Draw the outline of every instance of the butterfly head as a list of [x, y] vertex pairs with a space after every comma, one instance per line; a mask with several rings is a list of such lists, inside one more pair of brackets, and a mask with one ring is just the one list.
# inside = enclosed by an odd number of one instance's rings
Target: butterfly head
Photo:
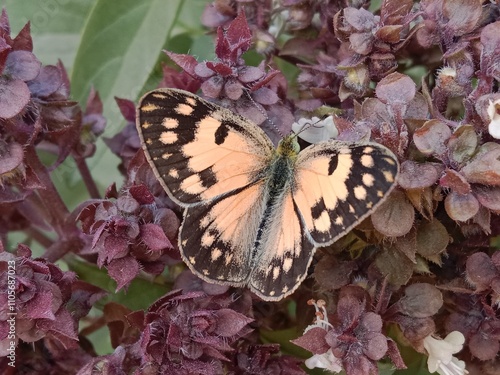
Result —
[[277, 147], [277, 154], [286, 157], [294, 159], [298, 154], [300, 152], [300, 148], [299, 144], [297, 140], [297, 134], [291, 134], [284, 137], [279, 143]]

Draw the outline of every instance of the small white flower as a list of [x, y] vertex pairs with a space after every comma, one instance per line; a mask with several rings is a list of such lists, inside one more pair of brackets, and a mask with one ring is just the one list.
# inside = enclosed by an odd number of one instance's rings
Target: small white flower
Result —
[[424, 347], [428, 353], [428, 369], [430, 373], [438, 372], [441, 375], [464, 375], [469, 373], [465, 368], [465, 363], [452, 355], [462, 350], [463, 345], [465, 341], [463, 334], [457, 331], [454, 331], [449, 333], [444, 340], [438, 339], [431, 336], [426, 337], [423, 343]]
[[488, 130], [491, 136], [497, 139], [500, 139], [500, 99], [493, 101], [489, 100], [489, 105], [487, 109], [487, 112], [490, 119], [490, 122], [488, 126]]
[[338, 131], [336, 127], [332, 116], [329, 116], [321, 121], [318, 117], [314, 117], [310, 119], [301, 118], [296, 122], [292, 124], [292, 130], [302, 139], [309, 143], [317, 143], [328, 140], [332, 138], [336, 138], [338, 134]]
[[[305, 361], [305, 365], [310, 369], [316, 368], [325, 369], [335, 373], [338, 373], [343, 370], [341, 360], [335, 357], [330, 347], [328, 351], [322, 354], [316, 354]], [[321, 299], [317, 301], [310, 299], [307, 304], [314, 306], [316, 311], [316, 318], [313, 324], [308, 326], [304, 331], [304, 333], [313, 328], [320, 328], [329, 331], [333, 326], [328, 320], [325, 301]]]
[[342, 369], [341, 363], [340, 359], [336, 358], [330, 348], [328, 351], [322, 354], [316, 354], [311, 357], [304, 362], [307, 368], [311, 369], [315, 368], [326, 369], [330, 371], [335, 373], [339, 373]]

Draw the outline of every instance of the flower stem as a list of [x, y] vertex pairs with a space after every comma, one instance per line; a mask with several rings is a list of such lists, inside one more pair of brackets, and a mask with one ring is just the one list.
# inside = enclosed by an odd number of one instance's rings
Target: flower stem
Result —
[[91, 174], [85, 159], [77, 155], [73, 155], [73, 157], [87, 189], [91, 198], [96, 199], [100, 199], [101, 197], [98, 190], [97, 186]]

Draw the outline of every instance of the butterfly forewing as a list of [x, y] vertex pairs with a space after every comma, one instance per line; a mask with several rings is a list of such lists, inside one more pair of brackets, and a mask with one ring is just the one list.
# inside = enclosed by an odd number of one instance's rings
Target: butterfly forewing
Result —
[[147, 157], [158, 179], [164, 188], [177, 203], [186, 206], [210, 200], [221, 195], [251, 184], [268, 164], [274, 149], [272, 143], [262, 130], [242, 117], [182, 90], [166, 89], [159, 89], [146, 94], [141, 100], [138, 107], [137, 128]]
[[375, 144], [356, 144], [334, 141], [330, 141], [308, 147], [300, 153], [297, 160], [293, 193], [293, 198], [303, 219], [304, 224], [316, 245], [326, 245], [332, 243], [370, 214], [383, 200], [393, 188], [398, 171], [398, 164], [394, 155], [385, 147]]

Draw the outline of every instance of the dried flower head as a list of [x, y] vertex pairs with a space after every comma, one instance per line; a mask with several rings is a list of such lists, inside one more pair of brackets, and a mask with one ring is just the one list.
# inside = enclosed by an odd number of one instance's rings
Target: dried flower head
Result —
[[222, 373], [223, 363], [229, 360], [228, 355], [235, 350], [231, 346], [234, 342], [251, 331], [248, 326], [252, 319], [231, 308], [233, 302], [230, 296], [208, 296], [202, 292], [190, 292], [183, 294], [179, 291], [173, 291], [163, 297], [150, 307], [144, 318], [144, 326], [140, 341], [140, 349], [143, 354], [143, 367], [147, 364], [156, 368], [159, 372], [170, 373], [179, 373], [180, 370], [208, 375], [214, 375]]
[[[15, 255], [4, 251], [0, 251], [0, 278], [3, 285], [13, 285], [12, 293], [0, 293], [0, 325], [1, 329], [0, 346], [0, 356], [7, 356], [12, 340], [16, 341], [16, 347], [20, 342], [31, 343], [43, 340], [45, 345], [54, 356], [58, 356], [66, 350], [78, 348], [78, 320], [87, 314], [94, 302], [103, 296], [103, 291], [98, 288], [76, 280], [76, 275], [69, 271], [65, 272], [55, 265], [41, 258], [32, 259], [30, 249], [24, 245], [19, 245]], [[8, 328], [13, 326], [8, 321], [13, 319], [15, 323], [14, 333]]]

